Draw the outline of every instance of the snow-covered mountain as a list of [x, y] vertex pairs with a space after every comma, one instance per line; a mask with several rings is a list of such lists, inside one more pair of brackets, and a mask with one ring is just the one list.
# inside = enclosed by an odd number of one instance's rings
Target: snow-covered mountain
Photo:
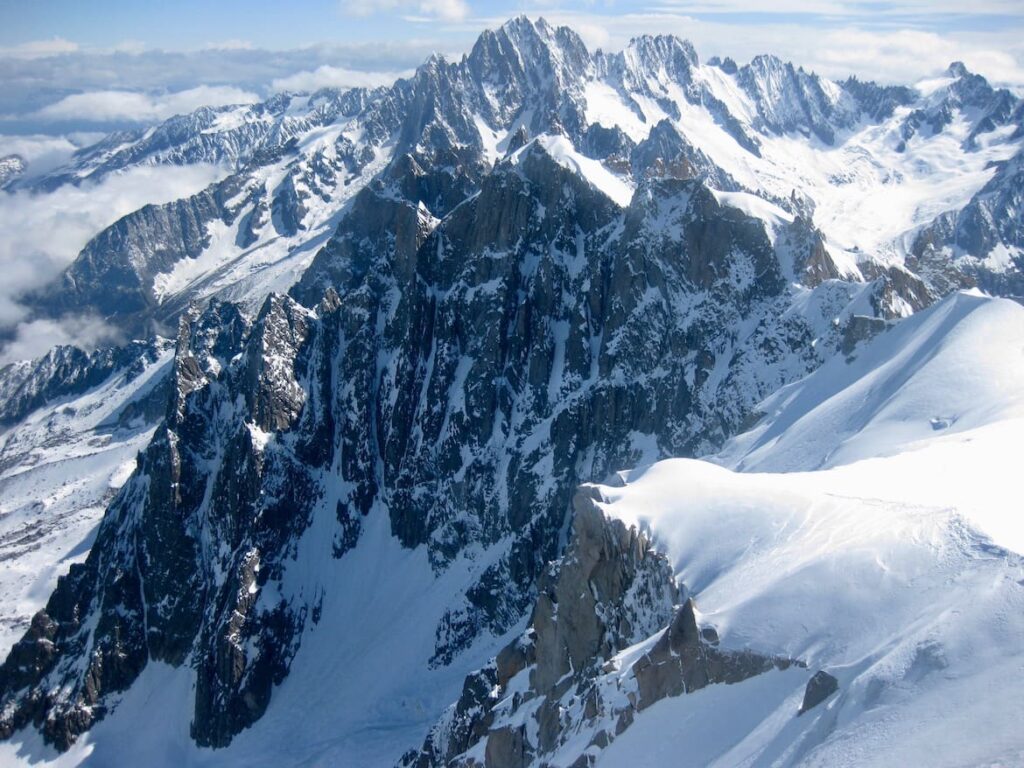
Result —
[[[280, 95], [262, 104], [199, 110], [139, 134], [111, 136], [44, 179], [11, 182], [42, 187], [97, 180], [140, 164], [221, 163], [223, 178], [193, 197], [138, 210], [95, 236], [55, 284], [26, 299], [40, 319], [92, 313], [148, 341], [88, 354], [68, 347], [0, 371], [0, 464], [10, 653], [0, 672], [2, 754], [13, 759], [110, 764], [129, 751], [145, 764], [296, 763], [522, 765], [650, 764], [728, 710], [744, 717], [704, 738], [693, 763], [830, 762], [851, 742], [899, 763], [883, 714], [896, 706], [916, 728], [945, 715], [939, 700], [1014, 674], [1011, 618], [985, 657], [947, 622], [948, 603], [972, 595], [971, 626], [1020, 602], [1020, 543], [1006, 534], [1012, 500], [1009, 471], [1021, 380], [1022, 313], [1018, 304], [955, 291], [970, 286], [1020, 295], [1022, 102], [954, 63], [944, 77], [910, 88], [827, 80], [770, 56], [702, 63], [691, 45], [674, 37], [638, 37], [622, 53], [589, 52], [574, 31], [520, 18], [484, 35], [460, 62], [436, 57], [390, 88]], [[954, 764], [1021, 754], [1003, 713], [976, 752], [946, 750], [937, 730], [931, 752]], [[926, 476], [959, 460], [985, 488]], [[984, 709], [965, 707], [962, 723], [980, 723]], [[678, 716], [696, 732], [668, 726]]]
[[24, 160], [18, 155], [8, 155], [0, 158], [0, 190], [13, 182], [23, 174], [27, 166]]
[[649, 174], [699, 178], [770, 223], [800, 214], [822, 232], [829, 253], [845, 275], [874, 278], [892, 268], [918, 276], [934, 296], [976, 282], [1015, 291], [1021, 242], [1020, 222], [1019, 155], [1024, 137], [1020, 100], [954, 63], [943, 77], [911, 87], [882, 87], [858, 81], [832, 82], [768, 55], [737, 68], [733, 61], [702, 63], [691, 45], [674, 37], [638, 37], [621, 54], [590, 53], [572, 31], [519, 19], [482, 36], [470, 54], [457, 63], [434, 57], [411, 78], [379, 90], [321, 91], [309, 95], [283, 94], [261, 104], [201, 109], [138, 134], [117, 134], [78, 153], [71, 165], [31, 183], [39, 187], [96, 179], [141, 164], [224, 163], [231, 175], [195, 197], [133, 213], [93, 239], [59, 282], [33, 300], [41, 316], [96, 311], [141, 335], [155, 329], [169, 333], [191, 299], [214, 296], [257, 304], [270, 290], [287, 291], [332, 233], [345, 228], [358, 191], [383, 170], [417, 175], [407, 164], [438, 174], [443, 166], [452, 171], [432, 189], [406, 190], [436, 220], [476, 192], [489, 166], [522, 143], [543, 134], [563, 135], [575, 149], [618, 182], [620, 205]]
[[[546, 576], [528, 628], [473, 677], [407, 765], [606, 765], [1016, 765], [1023, 755], [1016, 691], [1023, 679], [1020, 638], [1024, 636], [1024, 525], [1012, 480], [1016, 447], [1024, 435], [1024, 310], [1014, 303], [961, 292], [902, 323], [766, 400], [761, 422], [706, 460], [673, 459], [621, 474], [613, 485], [585, 487], [578, 496], [576, 522], [567, 553]], [[674, 618], [667, 598], [650, 605], [639, 596], [660, 596], [679, 586]], [[630, 567], [639, 550], [649, 567]]]
[[0, 521], [0, 556], [5, 567], [0, 584], [4, 610], [0, 617], [0, 646], [5, 654], [26, 629], [32, 616], [39, 608], [69, 564], [86, 557], [96, 528], [114, 493], [134, 470], [136, 454], [148, 443], [166, 398], [166, 372], [172, 357], [168, 343], [158, 340], [87, 354], [73, 347], [57, 347], [39, 361], [12, 365], [0, 377]]

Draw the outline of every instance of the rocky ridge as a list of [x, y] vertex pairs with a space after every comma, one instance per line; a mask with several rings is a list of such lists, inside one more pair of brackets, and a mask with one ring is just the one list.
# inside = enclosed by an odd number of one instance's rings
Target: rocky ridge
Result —
[[[995, 142], [1017, 147], [1007, 130], [1021, 124], [1020, 102], [1008, 90], [996, 89], [960, 64], [951, 65], [947, 84], [928, 94], [853, 80], [833, 82], [766, 54], [745, 65], [702, 64], [691, 44], [670, 36], [638, 37], [622, 53], [589, 52], [574, 31], [520, 18], [484, 35], [460, 62], [433, 57], [412, 76], [386, 88], [279, 95], [261, 104], [201, 110], [175, 118], [142, 135], [118, 135], [79, 153], [70, 166], [39, 182], [51, 185], [96, 178], [140, 164], [221, 163], [231, 170], [229, 177], [190, 199], [141, 209], [99, 234], [51, 288], [25, 300], [43, 317], [91, 309], [138, 335], [170, 329], [191, 300], [214, 296], [258, 304], [269, 291], [287, 291], [330, 235], [354, 231], [367, 206], [358, 193], [376, 178], [398, 180], [404, 198], [436, 220], [476, 194], [490, 165], [541, 134], [565, 135], [582, 154], [596, 160], [634, 186], [650, 175], [701, 178], [717, 190], [747, 192], [815, 222], [806, 189], [795, 202], [786, 170], [761, 150], [780, 137], [795, 136], [837, 147], [866, 124], [885, 128], [886, 142], [911, 155], [931, 139], [967, 128], [960, 150], [968, 157]], [[909, 249], [918, 259], [926, 246], [956, 245], [953, 268], [967, 280], [1005, 287], [1005, 261], [983, 261], [996, 246], [1020, 253], [1020, 233], [995, 222], [1020, 216], [1013, 178], [1014, 158], [967, 207], [910, 227], [904, 234], [920, 243]], [[857, 254], [865, 275], [893, 266], [885, 254]], [[735, 171], [763, 159], [769, 172], [737, 180]], [[962, 253], [980, 261], [955, 261]]]
[[[564, 555], [543, 574], [527, 631], [499, 652], [492, 664], [467, 676], [460, 699], [444, 714], [419, 751], [409, 751], [400, 764], [409, 767], [450, 766], [512, 768], [558, 763], [581, 768], [595, 764], [600, 752], [631, 725], [637, 713], [665, 698], [691, 693], [713, 684], [734, 684], [774, 669], [806, 666], [801, 661], [722, 649], [716, 628], [699, 624], [693, 598], [681, 596], [666, 558], [656, 552], [643, 534], [603, 515], [599, 488], [583, 486], [574, 499], [573, 531]], [[835, 679], [820, 671], [809, 683], [805, 712], [833, 692], [822, 681]]]

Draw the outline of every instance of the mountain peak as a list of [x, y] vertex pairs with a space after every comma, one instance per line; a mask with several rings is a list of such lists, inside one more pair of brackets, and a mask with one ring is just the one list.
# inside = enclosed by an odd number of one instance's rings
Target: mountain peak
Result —
[[534, 21], [524, 14], [506, 20], [496, 31], [489, 30], [481, 35], [481, 41], [485, 36], [490, 35], [507, 41], [520, 51], [529, 50], [539, 45], [549, 48], [554, 48], [560, 45], [559, 37], [567, 33], [574, 36], [576, 35], [565, 27], [553, 28], [543, 17], [539, 17]]
[[660, 34], [656, 35], [643, 35], [632, 38], [627, 47], [633, 54], [650, 63], [657, 62], [662, 63], [670, 61], [680, 56], [689, 66], [697, 66], [699, 62], [698, 56], [694, 47], [690, 41], [671, 34]]
[[962, 61], [953, 61], [948, 67], [946, 72], [949, 77], [962, 78], [969, 75], [970, 72]]
[[591, 66], [590, 54], [582, 40], [575, 32], [566, 27], [552, 27], [543, 17], [533, 21], [523, 14], [509, 20], [496, 30], [488, 30], [481, 34], [467, 58], [471, 70], [485, 81], [505, 81], [524, 78], [536, 88], [543, 88], [550, 78], [561, 85], [579, 79]]
[[508, 34], [519, 34], [533, 32], [549, 36], [553, 35], [554, 30], [544, 17], [538, 17], [535, 22], [529, 18], [526, 14], [520, 14], [509, 19], [501, 25], [500, 29]]

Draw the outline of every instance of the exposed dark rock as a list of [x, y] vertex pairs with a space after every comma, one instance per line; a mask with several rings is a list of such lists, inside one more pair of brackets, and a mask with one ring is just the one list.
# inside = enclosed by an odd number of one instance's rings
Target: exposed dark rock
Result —
[[[697, 625], [692, 598], [674, 608], [678, 592], [664, 556], [656, 554], [643, 536], [604, 516], [595, 502], [602, 500], [597, 488], [583, 486], [575, 496], [573, 531], [566, 554], [543, 577], [528, 633], [500, 652], [496, 665], [470, 676], [458, 705], [431, 732], [420, 752], [405, 755], [404, 766], [476, 766], [481, 753], [486, 765], [523, 767], [534, 759], [545, 765], [545, 757], [590, 733], [586, 748], [575, 755], [559, 752], [559, 759], [591, 765], [595, 750], [603, 749], [631, 725], [637, 712], [668, 696], [677, 696], [717, 683], [736, 683], [773, 669], [786, 669], [801, 662], [752, 653], [720, 650], [718, 635], [713, 627]], [[636, 692], [607, 696], [622, 684], [611, 659], [618, 651], [656, 633], [667, 624], [655, 643], [633, 665], [629, 677], [636, 681]], [[513, 677], [528, 674], [529, 686], [516, 685], [516, 694], [508, 694]], [[484, 686], [474, 684], [480, 674], [497, 685], [483, 697]]]
[[695, 619], [693, 601], [689, 598], [679, 610], [672, 622], [651, 650], [642, 656], [632, 667], [638, 686], [637, 710], [643, 710], [665, 697], [689, 693], [715, 683], [736, 683], [772, 669], [787, 669], [794, 664], [802, 664], [789, 659], [770, 657], [752, 652], [732, 652], [716, 649], [717, 640], [706, 640]]
[[839, 686], [838, 681], [835, 677], [824, 671], [820, 670], [811, 677], [806, 686], [805, 693], [798, 715], [801, 715], [817, 706], [838, 690]]
[[849, 320], [846, 325], [840, 350], [845, 355], [850, 355], [859, 344], [870, 339], [888, 327], [886, 321], [880, 318], [860, 315], [853, 315]]
[[526, 768], [533, 756], [533, 751], [530, 747], [525, 732], [525, 724], [517, 727], [505, 726], [490, 733], [486, 744], [484, 764], [485, 768]]
[[778, 235], [775, 247], [778, 252], [787, 256], [791, 265], [793, 279], [797, 282], [810, 287], [815, 287], [828, 280], [841, 279], [845, 276], [839, 269], [826, 248], [824, 237], [807, 216], [798, 214], [792, 223], [785, 227]]
[[601, 663], [619, 649], [650, 634], [664, 623], [678, 595], [664, 562], [650, 552], [649, 545], [635, 530], [627, 529], [620, 523], [608, 521], [592, 501], [599, 498], [596, 490], [583, 487], [574, 498], [573, 543], [556, 571], [546, 573], [542, 578], [532, 621], [534, 635], [536, 664], [530, 675], [531, 689], [545, 696], [568, 674], [582, 674], [592, 665]]

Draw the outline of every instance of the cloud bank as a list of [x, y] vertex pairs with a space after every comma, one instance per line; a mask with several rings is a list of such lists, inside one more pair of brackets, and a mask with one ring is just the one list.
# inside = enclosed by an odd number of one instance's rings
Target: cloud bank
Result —
[[407, 76], [411, 71], [400, 73], [368, 72], [324, 65], [314, 70], [300, 72], [281, 78], [275, 78], [271, 84], [272, 91], [313, 92], [322, 88], [346, 88], [359, 87], [372, 88], [391, 84], [400, 77]]
[[[137, 127], [151, 123], [154, 116], [202, 105], [265, 98], [275, 92], [277, 82], [301, 76], [307, 80], [324, 67], [318, 77], [327, 82], [356, 85], [385, 83], [394, 73], [411, 71], [434, 51], [462, 50], [461, 44], [450, 48], [435, 38], [412, 41], [383, 41], [322, 44], [277, 51], [253, 48], [238, 40], [212, 44], [190, 52], [153, 50], [139, 52], [83, 50], [31, 59], [11, 56], [0, 50], [0, 134], [63, 133], [70, 131]], [[102, 123], [96, 120], [100, 115], [123, 118]], [[81, 119], [76, 110], [80, 107], [89, 119]]]
[[101, 123], [124, 122], [159, 122], [176, 115], [189, 113], [202, 106], [217, 106], [229, 104], [250, 104], [261, 100], [257, 94], [236, 87], [202, 85], [187, 90], [155, 96], [137, 92], [116, 90], [96, 91], [70, 95], [35, 112], [33, 116], [38, 119], [66, 122], [71, 121]]
[[30, 321], [26, 310], [18, 301], [25, 293], [43, 287], [57, 277], [93, 236], [123, 216], [149, 203], [163, 203], [196, 193], [224, 175], [223, 169], [207, 165], [140, 167], [80, 187], [66, 186], [45, 194], [22, 191], [0, 193], [0, 262], [0, 330], [15, 336], [0, 353], [0, 364], [16, 359], [39, 356], [54, 344], [75, 342], [87, 346], [105, 338], [117, 338], [118, 331], [88, 317], [59, 321]]

